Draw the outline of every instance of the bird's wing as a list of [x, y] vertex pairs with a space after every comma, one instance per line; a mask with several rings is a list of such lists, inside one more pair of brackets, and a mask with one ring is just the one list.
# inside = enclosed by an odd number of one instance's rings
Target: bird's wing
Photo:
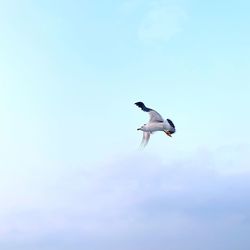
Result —
[[169, 119], [167, 119], [167, 120], [171, 127], [175, 129], [175, 126], [173, 122]]
[[150, 132], [143, 132], [143, 137], [141, 143], [141, 147], [143, 147], [143, 148], [147, 145], [150, 138]]
[[149, 113], [150, 117], [149, 123], [150, 122], [164, 122], [164, 120], [160, 114], [156, 111], [152, 109], [145, 106], [143, 102], [136, 102], [135, 105], [139, 107], [144, 111]]

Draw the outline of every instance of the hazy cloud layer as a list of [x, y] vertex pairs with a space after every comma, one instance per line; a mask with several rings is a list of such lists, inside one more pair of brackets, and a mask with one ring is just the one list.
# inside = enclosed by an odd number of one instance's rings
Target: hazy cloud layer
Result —
[[[249, 197], [250, 185], [249, 181], [250, 175], [249, 170], [244, 166], [244, 171], [237, 165], [237, 161], [243, 163], [243, 156], [248, 163], [246, 152], [250, 152], [248, 147], [243, 153], [231, 151], [221, 151], [218, 162], [225, 163], [231, 158], [233, 163], [230, 167], [241, 171], [225, 172], [226, 166], [218, 166], [216, 155], [204, 154], [200, 152], [189, 159], [180, 160], [165, 165], [153, 157], [149, 157], [145, 154], [134, 156], [87, 171], [80, 170], [77, 172], [64, 168], [58, 173], [44, 173], [39, 177], [31, 176], [19, 181], [20, 188], [16, 184], [11, 192], [5, 190], [1, 190], [2, 210], [0, 216], [1, 223], [0, 230], [0, 249], [77, 249], [103, 250], [108, 249], [143, 249], [147, 250], [160, 249], [186, 250], [201, 249], [205, 250], [216, 249], [233, 250], [237, 249], [246, 250], [250, 247], [249, 233], [250, 227], [250, 204]], [[6, 184], [5, 188], [9, 188], [15, 184]]]
[[140, 0], [128, 0], [123, 2], [120, 9], [121, 13], [129, 18], [133, 18], [134, 22], [134, 26], [136, 30], [136, 35], [140, 42], [149, 45], [154, 45], [164, 43], [170, 40], [177, 34], [182, 31], [185, 24], [188, 19], [188, 15], [186, 9], [184, 5], [181, 1], [176, 1], [148, 0], [144, 1]]
[[179, 5], [175, 3], [169, 3], [169, 1], [157, 1], [153, 2], [148, 10], [145, 14], [142, 20], [138, 30], [138, 35], [140, 40], [146, 43], [154, 43], [165, 42], [169, 40], [174, 36], [181, 31], [185, 22], [187, 18], [187, 14], [185, 10]]

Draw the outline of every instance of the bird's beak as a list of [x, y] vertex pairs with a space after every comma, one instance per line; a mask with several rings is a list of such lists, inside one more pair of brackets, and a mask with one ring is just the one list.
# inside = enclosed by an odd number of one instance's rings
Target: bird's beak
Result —
[[166, 134], [167, 135], [170, 137], [172, 137], [171, 133], [169, 131], [165, 131], [164, 129], [164, 131]]

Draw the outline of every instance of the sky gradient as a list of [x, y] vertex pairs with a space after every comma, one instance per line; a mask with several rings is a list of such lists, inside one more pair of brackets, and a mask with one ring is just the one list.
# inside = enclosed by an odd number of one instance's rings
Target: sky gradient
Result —
[[[249, 118], [250, 64], [249, 1], [207, 1], [184, 0], [64, 1], [0, 0], [0, 165], [0, 200], [0, 248], [11, 250], [30, 249], [47, 250], [52, 249], [65, 250], [71, 249], [108, 250], [112, 249], [175, 250], [215, 249], [222, 250], [249, 249], [250, 205], [248, 197], [250, 170]], [[154, 134], [144, 151], [138, 150], [142, 134], [135, 130], [148, 120], [148, 116], [133, 104], [137, 101], [141, 101], [175, 123], [177, 132], [171, 139], [161, 133]]]

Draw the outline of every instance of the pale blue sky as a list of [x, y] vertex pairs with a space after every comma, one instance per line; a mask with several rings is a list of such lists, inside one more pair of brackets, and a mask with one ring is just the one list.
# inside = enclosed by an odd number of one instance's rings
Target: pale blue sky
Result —
[[[196, 176], [192, 167], [204, 166], [220, 175], [230, 175], [230, 179], [222, 183], [222, 189], [229, 185], [235, 174], [241, 180], [242, 175], [249, 174], [249, 106], [250, 30], [249, 1], [216, 1], [172, 0], [66, 1], [0, 0], [0, 110], [1, 114], [0, 135], [1, 193], [3, 206], [0, 217], [6, 219], [7, 229], [0, 229], [0, 235], [17, 243], [7, 249], [28, 249], [26, 244], [34, 244], [28, 239], [21, 242], [18, 236], [32, 232], [32, 224], [24, 223], [27, 214], [40, 215], [49, 220], [51, 211], [61, 210], [61, 216], [53, 225], [58, 228], [60, 237], [73, 225], [60, 221], [67, 211], [67, 204], [61, 198], [66, 191], [68, 197], [80, 198], [90, 184], [92, 190], [85, 198], [92, 195], [100, 207], [105, 206], [105, 201], [100, 203], [98, 197], [104, 194], [94, 187], [100, 168], [108, 168], [103, 183], [112, 183], [118, 177], [109, 166], [123, 165], [127, 168], [133, 168], [132, 159], [138, 163], [138, 157], [158, 159], [160, 170], [163, 164], [176, 166], [183, 165], [192, 166], [190, 176]], [[148, 116], [133, 105], [137, 101], [144, 101], [146, 105], [157, 110], [166, 118], [172, 118], [178, 130], [172, 139], [160, 133], [154, 135], [145, 151], [138, 153], [141, 135], [136, 129], [148, 120]], [[50, 249], [51, 241], [43, 235], [50, 232], [44, 224], [43, 231], [37, 231], [34, 237], [41, 245], [37, 249]], [[70, 216], [88, 217], [88, 212], [79, 210], [73, 206], [69, 210]], [[121, 210], [136, 221], [137, 216], [124, 205]], [[94, 171], [88, 184], [84, 185], [85, 171]], [[23, 222], [28, 228], [19, 227], [13, 223], [15, 216], [20, 219], [20, 226]], [[67, 190], [78, 174], [84, 179], [77, 179], [76, 187]], [[114, 230], [123, 224], [109, 214], [114, 222]], [[137, 236], [141, 239], [151, 232], [144, 233], [137, 228]], [[45, 208], [37, 206], [37, 194], [42, 196], [41, 202]], [[147, 188], [148, 177], [140, 181], [142, 188]], [[95, 213], [87, 224], [91, 225], [96, 223]], [[70, 239], [66, 248], [59, 245], [53, 249], [70, 249]], [[179, 245], [173, 240], [173, 249], [183, 249]], [[81, 235], [81, 229], [78, 224], [74, 232]], [[120, 203], [114, 194], [112, 204]], [[150, 219], [159, 221], [152, 212]], [[93, 238], [100, 234], [93, 229]], [[207, 169], [200, 177], [206, 179]], [[152, 175], [163, 174], [162, 169]], [[176, 203], [176, 210], [184, 205]], [[153, 181], [152, 189], [159, 188]], [[93, 201], [87, 210], [97, 204]], [[0, 245], [9, 243], [0, 239]], [[152, 195], [158, 196], [158, 192], [152, 191]], [[125, 173], [125, 184], [129, 183]], [[50, 197], [51, 184], [54, 189]], [[177, 223], [181, 223], [178, 218], [173, 224]], [[79, 250], [82, 243], [79, 237]], [[151, 196], [145, 198], [149, 203]], [[224, 225], [220, 230], [223, 235]], [[92, 249], [100, 249], [91, 245]]]

